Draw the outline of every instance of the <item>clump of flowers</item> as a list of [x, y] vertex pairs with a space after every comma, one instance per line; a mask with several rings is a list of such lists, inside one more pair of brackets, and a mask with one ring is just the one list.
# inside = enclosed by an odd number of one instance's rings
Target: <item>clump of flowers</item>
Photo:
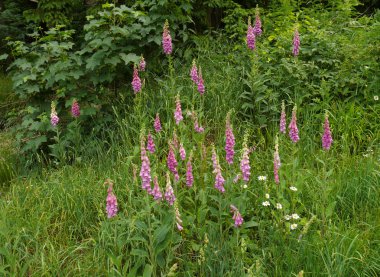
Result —
[[150, 195], [151, 191], [151, 173], [149, 157], [148, 157], [145, 146], [145, 139], [143, 135], [142, 134], [140, 143], [141, 159], [142, 164], [141, 165], [140, 175], [142, 182], [142, 188], [148, 192]]
[[179, 94], [177, 94], [176, 99], [176, 108], [174, 113], [174, 117], [177, 125], [179, 124], [179, 122], [183, 120], [183, 118], [181, 106], [180, 98]]
[[172, 144], [170, 142], [169, 144], [169, 151], [167, 159], [167, 165], [170, 171], [174, 174], [176, 182], [177, 181], [179, 180], [179, 175], [177, 169], [178, 163], [175, 156]]
[[141, 80], [138, 74], [138, 70], [136, 66], [134, 66], [133, 78], [132, 82], [131, 82], [134, 93], [136, 94], [141, 91], [142, 85]]
[[200, 133], [204, 132], [204, 128], [201, 126], [199, 124], [197, 114], [196, 116], [195, 112], [192, 112], [192, 117], [194, 121], [194, 128], [195, 132]]
[[52, 126], [55, 127], [56, 127], [59, 122], [59, 118], [56, 111], [56, 106], [54, 102], [51, 103], [51, 108], [50, 121]]
[[247, 41], [247, 45], [249, 49], [254, 50], [255, 48], [255, 33], [254, 29], [251, 24], [251, 19], [249, 16], [248, 21], [247, 35], [246, 37]]
[[233, 216], [232, 218], [234, 221], [234, 225], [236, 228], [241, 226], [242, 225], [244, 220], [239, 211], [234, 205], [230, 205], [230, 210], [232, 214], [233, 212]]
[[160, 132], [162, 129], [162, 128], [159, 115], [157, 112], [156, 117], [154, 121], [154, 128], [156, 132]]
[[295, 188], [297, 187], [291, 186], [288, 188], [293, 191], [297, 191], [299, 189]]
[[154, 187], [151, 193], [154, 198], [154, 200], [158, 201], [162, 200], [162, 196], [163, 198], [158, 182], [158, 178], [156, 175], [153, 180], [154, 186]]
[[153, 138], [150, 132], [149, 132], [147, 140], [147, 147], [146, 147], [148, 151], [150, 151], [152, 153], [156, 152], [155, 151], [155, 145], [153, 139]]
[[292, 116], [291, 121], [289, 125], [289, 136], [294, 143], [298, 142], [299, 141], [299, 137], [297, 125], [297, 118], [296, 116], [297, 106], [295, 105], [292, 112]]
[[108, 178], [105, 183], [106, 184], [110, 185], [109, 186], [107, 190], [106, 206], [107, 216], [109, 218], [115, 217], [118, 211], [118, 206], [116, 197], [113, 192], [113, 184]]
[[139, 63], [139, 70], [141, 71], [145, 71], [146, 65], [145, 59], [144, 59], [143, 55], [141, 55]]
[[261, 203], [263, 204], [261, 205], [266, 206], [270, 206], [270, 202], [269, 201], [265, 201]]
[[172, 52], [172, 40], [169, 29], [169, 25], [168, 20], [166, 20], [163, 28], [162, 41], [163, 50], [166, 55], [170, 55]]
[[182, 222], [183, 222], [181, 218], [180, 217], [180, 213], [178, 208], [176, 204], [175, 211], [176, 222], [177, 228], [180, 231], [184, 230], [183, 229]]
[[262, 34], [262, 30], [261, 27], [262, 27], [261, 22], [258, 6], [256, 9], [255, 21], [255, 25], [253, 29], [253, 31], [256, 36], [260, 36]]
[[258, 180], [261, 181], [266, 181], [267, 180], [267, 176], [258, 176]]
[[74, 118], [79, 118], [80, 116], [80, 107], [78, 101], [75, 99], [74, 98], [71, 109], [71, 113]]
[[279, 148], [278, 137], [276, 137], [275, 146], [274, 158], [273, 162], [274, 166], [274, 175], [275, 183], [278, 184], [279, 184], [279, 171], [281, 164], [279, 153]]
[[184, 147], [182, 143], [180, 145], [179, 152], [181, 160], [184, 161], [186, 158], [186, 152]]
[[324, 126], [324, 132], [322, 136], [322, 145], [323, 149], [328, 150], [329, 150], [333, 141], [329, 124], [328, 115], [326, 111]]
[[192, 63], [192, 67], [190, 71], [191, 80], [196, 84], [198, 84], [198, 72], [195, 59], [194, 59]]
[[240, 163], [240, 167], [242, 174], [242, 179], [246, 182], [248, 182], [251, 174], [250, 169], [251, 169], [249, 159], [249, 151], [250, 151], [247, 145], [248, 135], [246, 134], [244, 138], [243, 147], [243, 151], [242, 158]]
[[167, 174], [167, 183], [164, 196], [165, 196], [166, 201], [170, 204], [168, 205], [172, 206], [173, 205], [176, 199], [173, 188], [171, 185], [170, 176], [168, 171]]
[[192, 169], [192, 153], [191, 151], [190, 156], [187, 163], [186, 170], [186, 184], [188, 187], [192, 187], [194, 180]]
[[226, 156], [226, 160], [228, 164], [233, 164], [234, 156], [235, 152], [234, 149], [235, 143], [235, 139], [230, 121], [230, 112], [229, 112], [226, 117], [226, 126], [225, 135], [226, 139], [225, 146]]
[[294, 33], [293, 42], [293, 48], [292, 52], [294, 56], [298, 56], [299, 55], [300, 39], [299, 35], [298, 28], [296, 28]]
[[225, 190], [224, 186], [225, 180], [222, 175], [221, 168], [220, 163], [219, 165], [219, 160], [216, 153], [214, 144], [213, 146], [212, 144], [212, 160], [214, 169], [213, 172], [215, 175], [215, 183], [214, 187], [224, 194]]
[[283, 100], [282, 102], [281, 109], [280, 126], [280, 132], [284, 134], [286, 133], [286, 117], [285, 104]]
[[199, 66], [199, 71], [198, 75], [197, 86], [198, 92], [201, 94], [199, 95], [203, 95], [205, 92], [204, 80], [203, 80], [201, 68]]

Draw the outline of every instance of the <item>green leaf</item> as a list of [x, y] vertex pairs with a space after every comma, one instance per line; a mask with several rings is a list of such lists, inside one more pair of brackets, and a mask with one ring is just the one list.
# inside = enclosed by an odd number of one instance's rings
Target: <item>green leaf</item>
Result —
[[140, 249], [134, 249], [130, 252], [131, 254], [132, 255], [141, 257], [145, 257], [148, 258], [148, 252], [146, 250]]
[[152, 275], [153, 267], [149, 264], [147, 264], [144, 269], [143, 276], [144, 277], [150, 277]]
[[259, 223], [255, 221], [250, 221], [243, 224], [244, 229], [245, 228], [258, 227], [259, 225]]
[[163, 225], [155, 231], [153, 236], [154, 240], [154, 245], [156, 246], [162, 242], [165, 238], [167, 234], [170, 229], [169, 226], [165, 225]]
[[3, 60], [7, 59], [9, 55], [7, 54], [2, 54], [4, 55], [0, 55], [0, 61]]
[[125, 63], [125, 65], [127, 65], [131, 62], [136, 63], [136, 65], [139, 61], [140, 57], [133, 53], [126, 54], [124, 53], [120, 53], [119, 55], [121, 58]]

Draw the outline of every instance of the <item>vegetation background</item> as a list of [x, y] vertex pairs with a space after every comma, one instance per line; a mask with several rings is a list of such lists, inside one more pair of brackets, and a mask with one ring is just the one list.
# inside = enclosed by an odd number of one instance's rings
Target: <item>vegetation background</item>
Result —
[[[3, 0], [0, 4], [0, 237], [0, 274], [4, 276], [95, 275], [110, 276], [380, 276], [380, 160], [379, 149], [380, 127], [380, 19], [379, 4], [376, 0], [276, 1], [189, 0], [183, 1], [149, 0], [133, 1], [60, 0], [16, 1]], [[152, 133], [157, 151], [150, 156], [153, 176], [157, 176], [163, 191], [166, 181], [168, 142], [176, 135], [187, 151], [187, 161], [178, 160], [180, 182], [172, 182], [184, 230], [177, 230], [175, 208], [163, 202], [157, 203], [142, 189], [138, 175], [140, 168], [140, 141], [148, 132]], [[296, 144], [278, 131], [282, 100], [289, 120], [292, 108], [296, 104], [300, 141]], [[237, 144], [234, 164], [229, 166], [225, 160], [225, 119], [229, 111]], [[255, 18], [256, 11], [260, 12], [263, 34], [256, 38], [256, 49], [252, 52], [245, 46], [248, 16]], [[244, 143], [256, 150], [250, 153], [251, 178], [248, 183], [232, 181], [240, 170], [240, 160], [245, 148]], [[215, 189], [211, 157], [214, 144], [221, 165], [227, 191], [222, 195]], [[119, 207], [118, 215], [109, 220], [106, 213], [107, 177], [112, 180]], [[140, 76], [143, 81], [142, 93], [134, 94], [132, 88], [133, 66], [139, 63], [142, 54], [148, 67]], [[206, 90], [204, 96], [200, 96], [189, 75], [193, 59], [201, 68]], [[321, 135], [326, 111], [329, 117], [334, 142], [329, 152], [321, 149]], [[173, 55], [165, 56], [161, 48], [162, 30], [165, 20], [169, 21], [173, 44]], [[273, 154], [276, 137], [278, 137], [281, 159], [280, 186], [273, 181]], [[185, 174], [190, 151], [193, 156], [194, 186], [187, 189]], [[184, 119], [177, 127], [173, 117], [176, 95], [180, 95]], [[301, 43], [300, 54], [296, 59], [291, 53], [294, 29], [299, 29]], [[245, 222], [235, 229], [229, 209], [231, 204], [237, 206]], [[57, 127], [50, 125], [51, 102], [56, 105], [60, 121]], [[81, 116], [74, 120], [69, 111], [75, 98], [80, 105]], [[193, 132], [193, 111], [205, 130], [204, 134]], [[292, 231], [285, 215], [298, 214], [297, 229]], [[163, 131], [155, 134], [153, 124], [156, 113], [160, 115]], [[267, 181], [259, 181], [258, 176], [267, 176]], [[282, 203], [282, 210], [276, 209], [276, 203]]]

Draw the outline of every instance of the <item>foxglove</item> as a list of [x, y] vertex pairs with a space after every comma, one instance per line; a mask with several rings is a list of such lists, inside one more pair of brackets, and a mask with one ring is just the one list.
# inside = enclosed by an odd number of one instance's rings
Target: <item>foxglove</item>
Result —
[[159, 115], [157, 112], [156, 117], [154, 121], [154, 128], [156, 132], [160, 132], [162, 129], [160, 120]]
[[196, 84], [198, 83], [198, 72], [195, 60], [195, 58], [192, 63], [192, 67], [190, 71], [190, 75], [193, 82]]
[[240, 168], [242, 173], [242, 177], [243, 181], [248, 182], [250, 177], [251, 172], [250, 171], [251, 167], [250, 166], [249, 156], [250, 150], [247, 145], [248, 137], [248, 135], [245, 135], [243, 145], [243, 151], [242, 158], [240, 164]]
[[191, 152], [189, 159], [187, 163], [186, 172], [186, 184], [188, 187], [192, 187], [194, 180], [192, 169], [192, 162], [191, 164], [192, 158], [192, 154]]
[[152, 135], [149, 132], [147, 142], [147, 147], [146, 147], [148, 151], [150, 151], [152, 153], [156, 152], [155, 151], [155, 146]]
[[249, 16], [248, 22], [248, 26], [246, 40], [247, 38], [247, 45], [249, 49], [254, 50], [255, 48], [255, 36], [254, 29], [251, 24], [251, 19]]
[[80, 108], [79, 104], [76, 99], [74, 99], [72, 105], [71, 109], [71, 113], [74, 118], [76, 118], [80, 117]]
[[167, 159], [167, 165], [170, 171], [174, 174], [176, 182], [177, 181], [179, 180], [179, 177], [177, 169], [178, 163], [175, 156], [173, 149], [173, 147], [170, 143], [169, 146], [169, 151]]
[[181, 142], [179, 152], [181, 160], [184, 161], [186, 158], [186, 153], [185, 148], [184, 148], [182, 143]]
[[326, 113], [325, 117], [324, 128], [324, 132], [322, 138], [322, 145], [323, 149], [328, 150], [329, 150], [333, 141], [331, 133], [331, 130], [329, 125], [328, 114]]
[[205, 93], [205, 89], [204, 82], [202, 75], [201, 69], [199, 66], [199, 73], [198, 78], [197, 85], [198, 93], [199, 91], [200, 95], [203, 95]]
[[214, 187], [224, 194], [225, 190], [224, 186], [225, 180], [222, 175], [221, 168], [220, 163], [219, 165], [219, 160], [216, 153], [215, 148], [214, 144], [212, 147], [212, 160], [214, 169], [213, 172], [215, 175], [215, 182]]
[[108, 180], [109, 186], [107, 190], [106, 206], [107, 216], [109, 218], [116, 216], [118, 210], [118, 206], [116, 197], [113, 192], [113, 184], [109, 181]]
[[141, 91], [141, 89], [142, 85], [141, 80], [138, 75], [138, 70], [136, 66], [134, 68], [133, 79], [131, 85], [132, 83], [132, 87], [135, 94], [136, 94]]
[[139, 70], [141, 71], [145, 71], [146, 65], [146, 63], [144, 58], [141, 54], [141, 57], [139, 63]]
[[279, 153], [279, 148], [278, 137], [276, 137], [275, 148], [273, 163], [274, 167], [274, 179], [276, 184], [279, 184], [279, 171], [281, 164]]
[[261, 30], [262, 24], [261, 26], [261, 21], [258, 8], [256, 8], [255, 25], [253, 29], [253, 31], [255, 35], [256, 36], [260, 36], [262, 33], [262, 28]]
[[166, 200], [169, 204], [171, 206], [173, 205], [176, 199], [173, 188], [171, 185], [169, 172], [167, 172], [167, 183], [165, 191], [165, 195], [164, 195]]
[[176, 108], [174, 113], [174, 117], [177, 125], [179, 124], [179, 122], [183, 120], [181, 105], [179, 94], [178, 94], [176, 98]]
[[299, 55], [300, 39], [298, 29], [296, 28], [294, 33], [293, 42], [293, 50], [292, 52], [295, 57]]
[[232, 218], [234, 221], [234, 226], [237, 227], [241, 226], [242, 225], [244, 220], [241, 215], [239, 211], [234, 205], [230, 205], [231, 213], [233, 213], [233, 217]]
[[281, 106], [282, 108], [280, 120], [280, 132], [284, 134], [286, 133], [286, 114], [284, 101], [282, 101], [282, 106]]
[[166, 55], [170, 55], [172, 52], [172, 40], [169, 29], [169, 25], [168, 20], [166, 20], [163, 28], [162, 41], [163, 50]]
[[226, 119], [226, 126], [225, 135], [226, 139], [225, 146], [226, 156], [226, 160], [228, 164], [233, 164], [234, 155], [235, 153], [234, 149], [235, 143], [235, 139], [230, 121], [230, 113], [228, 113]]
[[289, 136], [294, 143], [298, 142], [299, 141], [299, 137], [297, 125], [297, 118], [296, 116], [297, 106], [295, 105], [292, 112], [292, 116], [291, 121], [289, 125]]
[[154, 200], [158, 201], [162, 200], [162, 196], [163, 198], [158, 182], [158, 178], [156, 175], [153, 180], [154, 186], [154, 187], [151, 193], [154, 198]]
[[145, 145], [145, 139], [143, 135], [141, 138], [141, 145], [140, 149], [141, 153], [141, 162], [142, 162], [141, 166], [140, 175], [142, 182], [142, 188], [148, 192], [149, 193], [151, 193], [151, 180], [150, 163], [149, 158], [147, 155]]
[[52, 102], [51, 105], [51, 112], [50, 117], [51, 125], [54, 127], [56, 127], [59, 122], [59, 118], [56, 111], [56, 106], [54, 102]]

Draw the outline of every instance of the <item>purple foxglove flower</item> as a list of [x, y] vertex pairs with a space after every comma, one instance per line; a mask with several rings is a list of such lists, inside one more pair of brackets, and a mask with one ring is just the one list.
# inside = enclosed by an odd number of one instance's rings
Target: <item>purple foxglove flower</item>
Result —
[[52, 102], [51, 105], [51, 113], [50, 117], [51, 125], [54, 127], [56, 127], [59, 122], [59, 118], [56, 111], [56, 106], [54, 102]]
[[170, 55], [172, 52], [172, 40], [169, 29], [169, 24], [167, 20], [166, 20], [163, 28], [162, 41], [163, 50], [166, 55]]
[[285, 105], [283, 100], [282, 103], [282, 108], [280, 120], [280, 132], [284, 134], [286, 133], [286, 118]]
[[293, 44], [293, 50], [292, 52], [294, 56], [298, 56], [299, 55], [300, 39], [298, 29], [296, 29], [294, 33]]
[[241, 170], [242, 174], [242, 179], [246, 182], [248, 182], [250, 177], [250, 169], [251, 169], [249, 160], [249, 156], [248, 151], [249, 151], [247, 147], [246, 146], [243, 150], [243, 153], [240, 165]]
[[198, 77], [197, 88], [201, 96], [202, 95], [205, 93], [204, 79], [203, 81], [201, 69], [199, 66], [199, 73]]
[[297, 120], [296, 113], [297, 109], [296, 105], [295, 105], [292, 112], [292, 117], [291, 121], [289, 125], [289, 136], [294, 143], [298, 142], [300, 138], [299, 137], [297, 125]]
[[132, 82], [131, 82], [134, 93], [136, 94], [141, 91], [142, 85], [141, 80], [138, 75], [138, 70], [136, 66], [134, 68], [133, 78]]
[[176, 108], [174, 113], [174, 117], [177, 125], [179, 124], [179, 122], [183, 120], [181, 105], [179, 94], [178, 94], [176, 98]]
[[241, 177], [240, 173], [239, 175], [238, 173], [233, 180], [233, 183], [237, 184], [236, 183], [238, 182]]
[[151, 191], [151, 180], [150, 163], [149, 158], [147, 155], [145, 145], [145, 140], [144, 136], [142, 136], [141, 141], [141, 150], [140, 148], [141, 154], [141, 162], [142, 162], [141, 166], [140, 175], [142, 182], [142, 188], [148, 192], [150, 195]]
[[196, 63], [194, 58], [192, 65], [192, 67], [190, 71], [190, 75], [193, 82], [196, 84], [198, 83], [198, 73]]
[[153, 139], [153, 138], [149, 132], [148, 136], [147, 147], [146, 147], [148, 151], [150, 151], [152, 153], [156, 152], [155, 151], [155, 145]]
[[276, 137], [275, 149], [274, 156], [273, 165], [274, 163], [274, 175], [275, 183], [278, 184], [279, 184], [279, 171], [281, 164], [279, 153], [279, 148], [278, 137]]
[[254, 28], [252, 27], [250, 18], [249, 17], [248, 22], [247, 37], [247, 45], [249, 49], [254, 50], [255, 48], [255, 37]]
[[200, 133], [204, 132], [204, 128], [201, 126], [199, 126], [198, 119], [196, 115], [194, 115], [194, 128], [195, 132]]
[[74, 99], [72, 105], [71, 109], [71, 113], [74, 118], [78, 118], [80, 115], [80, 108], [79, 104], [76, 99]]
[[324, 129], [324, 133], [322, 137], [322, 145], [323, 149], [328, 150], [329, 150], [333, 141], [329, 124], [328, 116], [327, 112], [325, 116]]
[[182, 222], [183, 222], [180, 217], [180, 213], [178, 207], [175, 208], [176, 218], [176, 222], [177, 228], [180, 232], [181, 231], [183, 230]]
[[143, 56], [141, 56], [139, 64], [139, 70], [141, 71], [145, 71], [146, 65], [146, 64], [145, 60]]
[[156, 117], [154, 123], [154, 128], [156, 132], [160, 132], [162, 129], [160, 120], [159, 115], [157, 112]]
[[116, 197], [113, 192], [113, 185], [110, 181], [109, 183], [108, 181], [109, 185], [107, 192], [108, 192], [106, 200], [106, 205], [107, 217], [110, 218], [116, 216], [118, 210], [118, 206]]
[[163, 197], [158, 183], [158, 179], [156, 175], [153, 180], [154, 186], [154, 187], [151, 193], [154, 198], [154, 200], [158, 201], [162, 200], [162, 196]]
[[167, 159], [167, 165], [170, 171], [174, 174], [176, 182], [177, 181], [179, 180], [179, 177], [177, 169], [178, 163], [175, 156], [172, 145], [169, 145], [169, 151]]
[[234, 225], [236, 228], [242, 225], [244, 220], [241, 215], [239, 211], [234, 205], [230, 205], [231, 211], [232, 214], [233, 212], [233, 216], [232, 218], [234, 221]]
[[194, 180], [193, 174], [192, 172], [191, 155], [190, 156], [190, 157], [187, 163], [186, 178], [186, 184], [188, 187], [192, 187]]
[[234, 149], [235, 143], [235, 139], [230, 121], [230, 113], [228, 113], [226, 119], [226, 126], [225, 135], [226, 139], [225, 146], [226, 156], [226, 160], [228, 164], [233, 164], [234, 155], [235, 153]]
[[173, 205], [176, 199], [175, 194], [174, 196], [174, 191], [171, 185], [170, 178], [170, 176], [168, 172], [167, 174], [167, 183], [164, 196], [165, 196], [166, 201], [170, 204], [168, 205], [172, 206]]
[[179, 153], [182, 161], [184, 161], [186, 158], [186, 152], [184, 148], [182, 142], [180, 145]]
[[262, 24], [261, 26], [261, 21], [258, 9], [256, 9], [255, 25], [253, 29], [254, 33], [256, 36], [260, 36], [262, 33], [262, 28], [261, 30]]
[[224, 186], [225, 180], [222, 175], [221, 168], [219, 162], [219, 160], [216, 153], [214, 145], [212, 147], [212, 160], [214, 169], [213, 172], [215, 175], [215, 182], [214, 187], [224, 194], [225, 190]]

